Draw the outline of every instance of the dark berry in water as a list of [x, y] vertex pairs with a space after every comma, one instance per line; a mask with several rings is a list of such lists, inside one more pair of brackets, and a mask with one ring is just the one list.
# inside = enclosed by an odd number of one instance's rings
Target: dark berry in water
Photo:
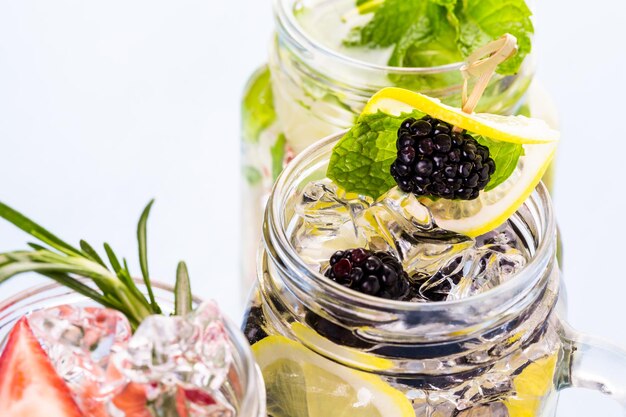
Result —
[[243, 331], [249, 343], [253, 344], [267, 337], [267, 334], [264, 329], [264, 325], [265, 321], [263, 313], [262, 307], [258, 306], [252, 306], [246, 315], [243, 326]]
[[328, 268], [325, 272], [325, 276], [342, 285], [362, 293], [388, 299], [405, 300], [409, 292], [409, 277], [402, 267], [401, 263], [392, 255], [386, 252], [374, 252], [360, 248], [343, 251], [339, 251], [331, 256]]
[[411, 118], [405, 120], [398, 131], [397, 150], [397, 158], [392, 165], [390, 172], [401, 190], [420, 196], [425, 195], [450, 199], [472, 200], [478, 197], [480, 191], [486, 187], [496, 169], [495, 162], [489, 155], [489, 149], [481, 145], [468, 133], [454, 132], [451, 124], [426, 116], [419, 120]]
[[333, 342], [345, 346], [363, 349], [372, 348], [371, 344], [360, 338], [346, 325], [338, 324], [326, 319], [311, 311], [308, 311], [305, 316], [305, 322], [318, 333]]

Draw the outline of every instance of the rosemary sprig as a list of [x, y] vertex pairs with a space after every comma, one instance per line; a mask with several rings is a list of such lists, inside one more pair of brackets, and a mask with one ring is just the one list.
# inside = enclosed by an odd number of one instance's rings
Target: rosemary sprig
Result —
[[[125, 259], [121, 262], [111, 247], [105, 242], [103, 246], [109, 266], [91, 245], [82, 239], [79, 243], [79, 248], [73, 247], [38, 224], [0, 201], [0, 216], [38, 240], [38, 243], [29, 243], [31, 250], [14, 251], [0, 254], [0, 283], [25, 272], [36, 272], [93, 300], [106, 307], [118, 310], [127, 316], [134, 329], [148, 316], [154, 314], [161, 314], [161, 310], [154, 296], [148, 269], [146, 224], [153, 201], [149, 202], [141, 215], [137, 230], [140, 263], [144, 281], [148, 294], [148, 298], [140, 291], [133, 280]], [[183, 263], [177, 274], [176, 293], [177, 310], [187, 312], [191, 307], [191, 293], [186, 268]], [[89, 278], [96, 287], [85, 284], [81, 278]]]
[[192, 303], [190, 283], [187, 267], [184, 262], [179, 262], [177, 270], [177, 276], [175, 288], [175, 315], [185, 315], [192, 311]]
[[137, 234], [139, 254], [139, 260], [143, 278], [149, 295], [151, 306], [157, 313], [162, 312], [155, 300], [149, 277], [147, 254], [147, 220], [154, 200], [151, 200], [145, 208], [140, 217], [137, 229]]

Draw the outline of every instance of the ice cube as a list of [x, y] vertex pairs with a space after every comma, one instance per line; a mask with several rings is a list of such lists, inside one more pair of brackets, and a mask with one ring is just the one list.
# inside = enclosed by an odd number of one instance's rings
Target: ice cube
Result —
[[446, 264], [474, 246], [474, 240], [468, 237], [441, 229], [436, 224], [428, 208], [419, 202], [415, 195], [403, 192], [395, 187], [370, 207], [359, 214], [356, 219], [356, 225], [358, 233], [366, 242], [367, 249], [389, 251], [398, 257], [409, 275], [421, 274], [432, 276]]
[[104, 401], [122, 390], [127, 380], [118, 372], [113, 363], [112, 356], [124, 348], [131, 335], [131, 329], [127, 319], [122, 313], [109, 309], [93, 307], [80, 307], [66, 305], [33, 312], [29, 317], [29, 323], [60, 376], [67, 382], [72, 391], [82, 398], [87, 398], [94, 401]]
[[320, 228], [313, 224], [298, 219], [295, 225], [295, 231], [291, 234], [291, 243], [303, 261], [313, 269], [319, 272], [324, 269], [333, 253], [337, 251], [352, 248], [363, 247], [365, 243], [364, 239], [355, 233], [354, 226], [352, 222], [345, 223], [336, 229]]
[[329, 180], [323, 180], [308, 184], [303, 191], [300, 201], [295, 208], [296, 215], [288, 232], [291, 237], [291, 243], [302, 259], [310, 266], [319, 271], [335, 251], [363, 246], [364, 242], [355, 229], [355, 218], [370, 206], [372, 200], [366, 197], [351, 193], [347, 193], [340, 189]]
[[331, 230], [336, 230], [344, 224], [351, 221], [371, 204], [371, 199], [352, 193], [347, 193], [335, 185], [332, 181], [327, 179], [307, 184], [302, 193], [301, 200], [295, 207], [296, 213], [302, 217], [307, 224], [314, 225], [321, 229], [327, 228]]
[[470, 259], [471, 265], [467, 267], [468, 271], [458, 283], [449, 291], [448, 300], [456, 300], [465, 298], [485, 292], [509, 280], [512, 276], [526, 265], [527, 259], [521, 251], [513, 247], [506, 245], [486, 245], [477, 250], [474, 256]]
[[119, 352], [115, 357], [117, 366], [132, 382], [146, 385], [155, 384], [166, 390], [172, 387], [181, 387], [186, 390], [195, 390], [212, 395], [218, 391], [227, 377], [231, 363], [231, 353], [227, 335], [217, 305], [208, 301], [186, 316], [171, 316], [155, 315], [147, 318], [142, 322], [128, 343], [127, 349]]

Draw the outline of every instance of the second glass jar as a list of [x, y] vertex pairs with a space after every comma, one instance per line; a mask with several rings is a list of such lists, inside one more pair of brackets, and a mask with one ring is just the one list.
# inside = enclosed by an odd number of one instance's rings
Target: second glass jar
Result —
[[[381, 88], [392, 86], [407, 88], [438, 98], [451, 105], [460, 106], [463, 79], [460, 70], [462, 62], [427, 68], [409, 68], [378, 65], [355, 59], [327, 47], [304, 28], [297, 17], [304, 6], [302, 0], [274, 0], [276, 33], [271, 43], [267, 65], [262, 66], [251, 76], [245, 89], [242, 106], [243, 194], [242, 228], [243, 256], [243, 287], [246, 292], [254, 281], [256, 254], [261, 232], [263, 210], [273, 183], [286, 164], [315, 140], [352, 126], [370, 97]], [[534, 70], [533, 57], [528, 57], [519, 72], [513, 76], [496, 75], [492, 80], [476, 111], [503, 114], [523, 114], [546, 119], [549, 123], [556, 124], [555, 112], [548, 97], [533, 80]], [[306, 8], [316, 13], [318, 8], [345, 8], [346, 0], [306, 1]]]

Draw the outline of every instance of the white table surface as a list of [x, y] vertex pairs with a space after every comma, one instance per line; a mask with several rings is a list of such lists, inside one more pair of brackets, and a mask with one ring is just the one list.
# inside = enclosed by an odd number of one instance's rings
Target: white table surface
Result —
[[[65, 0], [1, 0], [0, 11], [0, 200], [20, 209], [70, 241], [85, 238], [96, 246], [106, 239], [119, 253], [129, 257], [132, 269], [138, 273], [135, 237], [136, 220], [147, 200], [157, 197], [149, 227], [151, 274], [165, 281], [173, 281], [177, 260], [187, 259], [196, 293], [219, 300], [224, 310], [237, 320], [241, 313], [238, 276], [239, 214], [239, 99], [246, 77], [264, 60], [272, 25], [270, 1], [244, 0], [238, 2], [153, 0], [93, 2]], [[558, 162], [558, 182], [555, 203], [564, 240], [570, 321], [578, 328], [626, 345], [625, 315], [626, 274], [617, 261], [623, 256], [620, 236], [626, 233], [624, 186], [626, 163], [626, 135], [623, 131], [626, 56], [623, 52], [625, 8], [619, 0], [598, 0], [594, 2], [546, 2], [538, 5], [536, 49], [539, 66], [538, 73], [559, 107], [563, 129], [563, 139]], [[559, 416], [619, 416], [618, 407], [599, 394], [572, 389], [562, 395]], [[0, 222], [0, 250], [24, 248], [25, 235]], [[0, 297], [40, 280], [25, 275], [0, 288]]]

